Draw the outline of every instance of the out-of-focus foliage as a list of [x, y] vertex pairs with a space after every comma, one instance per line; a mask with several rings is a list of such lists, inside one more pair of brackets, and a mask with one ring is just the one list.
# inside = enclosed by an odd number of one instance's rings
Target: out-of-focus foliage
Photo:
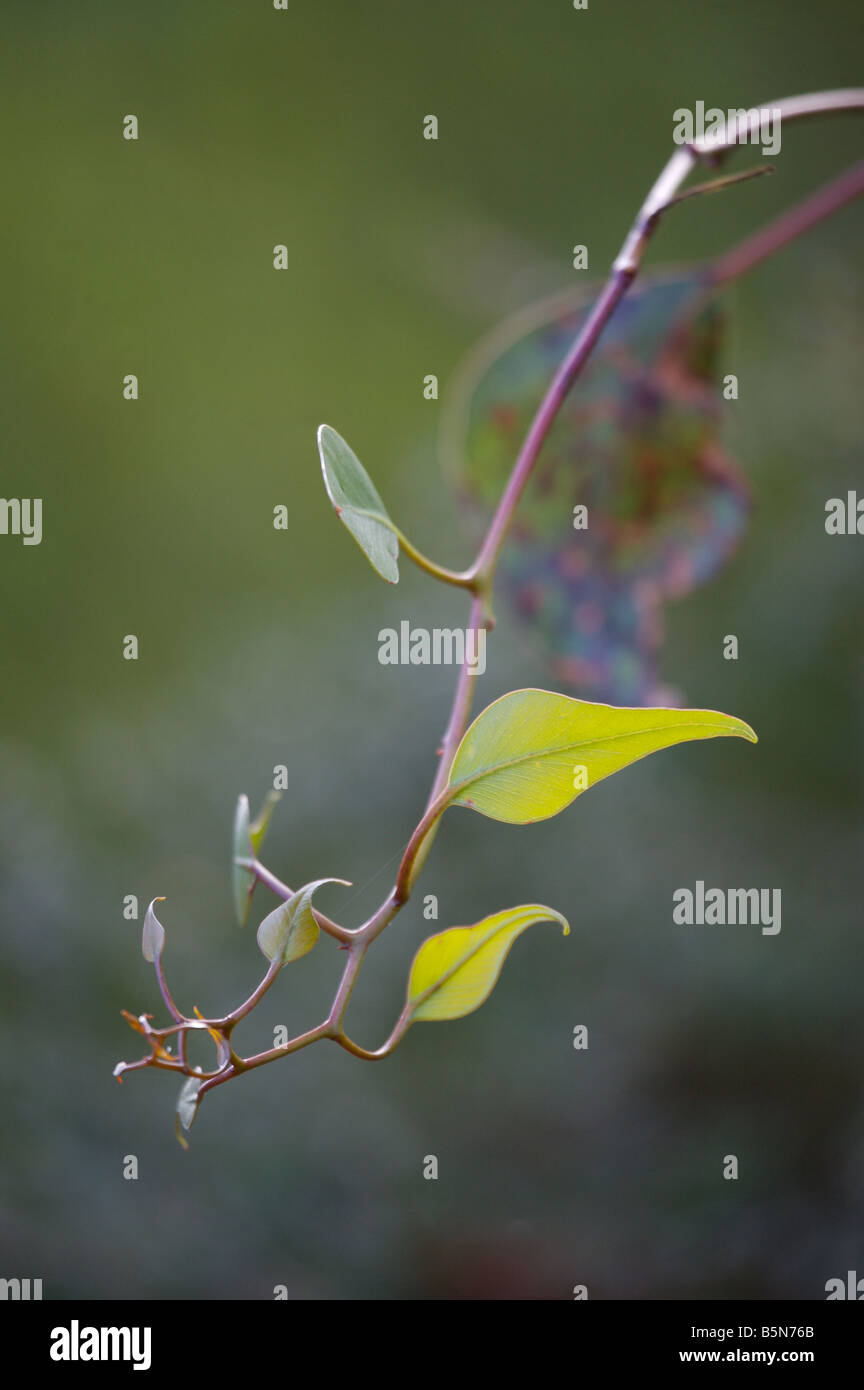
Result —
[[[663, 633], [662, 603], [685, 595], [711, 577], [732, 553], [747, 520], [747, 491], [740, 472], [728, 461], [719, 441], [723, 403], [717, 366], [723, 316], [704, 269], [643, 280], [622, 302], [562, 408], [544, 447], [501, 564], [504, 592], [519, 617], [539, 632], [553, 673], [582, 694], [618, 704], [670, 703], [670, 692], [659, 685], [658, 658]], [[597, 292], [597, 286], [553, 305], [539, 306], [498, 331], [471, 356], [455, 389], [444, 445], [461, 496], [483, 516], [491, 513], [550, 377], [580, 330]]]

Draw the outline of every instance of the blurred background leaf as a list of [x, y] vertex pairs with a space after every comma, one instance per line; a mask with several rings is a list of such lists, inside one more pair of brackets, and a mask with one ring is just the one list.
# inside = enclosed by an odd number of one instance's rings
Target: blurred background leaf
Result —
[[[681, 698], [659, 683], [658, 658], [663, 638], [663, 603], [681, 598], [713, 576], [737, 545], [746, 522], [748, 495], [744, 480], [717, 443], [722, 410], [718, 357], [723, 325], [722, 311], [703, 267], [642, 280], [621, 303], [563, 406], [544, 445], [501, 558], [501, 587], [516, 616], [537, 636], [554, 680], [584, 697], [622, 705], [678, 704]], [[594, 287], [528, 308], [476, 348], [457, 377], [444, 427], [445, 461], [467, 510], [486, 526], [552, 375], [581, 330], [599, 289]]]

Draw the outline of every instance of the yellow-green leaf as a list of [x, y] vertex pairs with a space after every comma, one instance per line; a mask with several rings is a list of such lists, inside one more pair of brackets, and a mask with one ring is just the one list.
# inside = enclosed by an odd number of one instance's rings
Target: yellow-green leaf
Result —
[[339, 517], [366, 555], [375, 570], [390, 583], [398, 583], [398, 536], [381, 499], [366, 471], [346, 441], [329, 425], [321, 425], [318, 432], [318, 445], [326, 489], [331, 502]]
[[411, 1022], [454, 1019], [469, 1014], [483, 1003], [496, 983], [504, 961], [514, 941], [529, 926], [546, 920], [560, 923], [566, 936], [570, 929], [566, 920], [558, 911], [534, 904], [516, 907], [491, 915], [473, 926], [452, 928], [427, 939], [420, 948], [412, 964], [409, 980], [406, 1010]]
[[648, 754], [687, 741], [734, 735], [756, 743], [755, 731], [739, 719], [711, 710], [618, 707], [591, 703], [539, 689], [523, 689], [505, 695], [487, 707], [471, 724], [458, 748], [449, 774], [450, 804], [467, 806], [501, 822], [524, 824], [555, 816], [587, 788]]
[[326, 883], [338, 883], [350, 886], [346, 881], [333, 878], [324, 878], [307, 884], [282, 903], [261, 922], [258, 929], [257, 938], [260, 949], [267, 959], [286, 964], [303, 956], [315, 946], [319, 935], [319, 928], [312, 909], [312, 897], [317, 888]]
[[267, 794], [263, 805], [255, 820], [249, 827], [249, 834], [253, 849], [257, 855], [264, 841], [274, 809], [281, 799], [282, 792], [271, 789]]
[[233, 835], [232, 889], [236, 914], [240, 926], [246, 925], [257, 880], [255, 873], [239, 864], [238, 860], [252, 861], [256, 858], [266, 835], [274, 808], [281, 798], [281, 793], [271, 789], [254, 823], [250, 819], [249, 799], [244, 795], [239, 796], [236, 808]]

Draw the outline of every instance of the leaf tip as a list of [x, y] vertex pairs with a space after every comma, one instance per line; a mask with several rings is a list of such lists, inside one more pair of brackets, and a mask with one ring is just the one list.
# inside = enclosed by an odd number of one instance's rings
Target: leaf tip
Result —
[[153, 898], [146, 912], [142, 932], [142, 953], [146, 962], [155, 964], [161, 956], [165, 943], [165, 931], [155, 914], [154, 907], [155, 903], [166, 901], [165, 896]]
[[337, 433], [328, 425], [323, 423], [317, 428], [316, 439], [326, 489], [332, 504], [336, 506], [331, 490], [327, 464], [327, 447], [331, 437]]

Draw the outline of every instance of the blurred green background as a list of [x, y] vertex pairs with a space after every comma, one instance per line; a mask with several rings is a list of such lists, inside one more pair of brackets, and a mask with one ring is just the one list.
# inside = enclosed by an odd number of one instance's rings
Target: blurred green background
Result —
[[[355, 926], [378, 902], [425, 797], [454, 673], [378, 665], [377, 630], [405, 618], [428, 627], [465, 622], [463, 601], [406, 566], [398, 590], [382, 585], [333, 516], [322, 489], [313, 433], [327, 419], [355, 445], [398, 521], [426, 551], [461, 566], [469, 551], [435, 459], [439, 404], [422, 399], [424, 374], [447, 382], [473, 341], [505, 314], [573, 281], [571, 245], [588, 244], [592, 277], [602, 275], [668, 150], [676, 106], [743, 106], [860, 79], [860, 7], [855, 3], [596, 0], [580, 14], [566, 0], [292, 1], [284, 14], [265, 1], [5, 4], [0, 69], [4, 145], [3, 495], [45, 499], [42, 546], [0, 537], [2, 674], [0, 1276], [42, 1277], [46, 1297], [267, 1299], [283, 1283], [292, 1298], [568, 1298], [578, 1282], [595, 1298], [823, 1298], [825, 1280], [862, 1266], [861, 768], [861, 539], [825, 536], [824, 501], [861, 483], [862, 207], [847, 209], [735, 289], [727, 366], [742, 382], [726, 441], [752, 479], [756, 503], [749, 539], [718, 582], [670, 612], [663, 672], [694, 703], [730, 710], [757, 727], [759, 748], [723, 742], [678, 749], [610, 780], [555, 821], [518, 830], [455, 811], [443, 826], [420, 886], [440, 899], [439, 929], [517, 902], [544, 900], [570, 915], [572, 936], [541, 927], [517, 944], [489, 1003], [459, 1023], [417, 1026], [380, 1067], [323, 1044], [213, 1093], [183, 1154], [173, 1136], [174, 1081], [153, 1071], [113, 1082], [114, 1061], [141, 1055], [119, 1009], [158, 1011], [156, 991], [122, 898], [164, 896], [168, 974], [180, 1004], [214, 1013], [236, 1005], [261, 973], [253, 926], [274, 901], [259, 890], [247, 935], [233, 924], [227, 846], [236, 793], [261, 801], [277, 763], [291, 770], [264, 857], [292, 885], [331, 873], [355, 881], [354, 896], [329, 888], [320, 905]], [[859, 154], [862, 124], [844, 117], [786, 130], [776, 175], [670, 215], [651, 249], [653, 265], [719, 252]], [[348, 1016], [353, 1037], [377, 1047], [399, 1009], [410, 957], [428, 930], [418, 898], [374, 949]], [[342, 959], [328, 939], [284, 977], [239, 1036], [250, 1051], [322, 1017]], [[695, 883], [783, 888], [783, 931], [672, 926], [672, 891]], [[502, 612], [479, 699], [545, 680], [534, 655]], [[721, 659], [723, 634], [740, 636], [739, 662]], [[125, 113], [139, 115], [138, 143], [120, 138]], [[140, 660], [122, 660], [124, 634], [140, 637]], [[273, 244], [288, 245], [289, 271], [272, 270]], [[421, 138], [426, 113], [440, 117], [438, 143]], [[120, 394], [127, 372], [141, 378], [137, 403]], [[570, 1045], [575, 1024], [591, 1030], [586, 1054]], [[728, 1153], [739, 1156], [739, 1181], [721, 1179]], [[288, 532], [271, 527], [276, 504], [289, 506]], [[139, 1181], [122, 1179], [128, 1154], [139, 1157]], [[439, 1157], [439, 1181], [422, 1179], [428, 1154]]]

